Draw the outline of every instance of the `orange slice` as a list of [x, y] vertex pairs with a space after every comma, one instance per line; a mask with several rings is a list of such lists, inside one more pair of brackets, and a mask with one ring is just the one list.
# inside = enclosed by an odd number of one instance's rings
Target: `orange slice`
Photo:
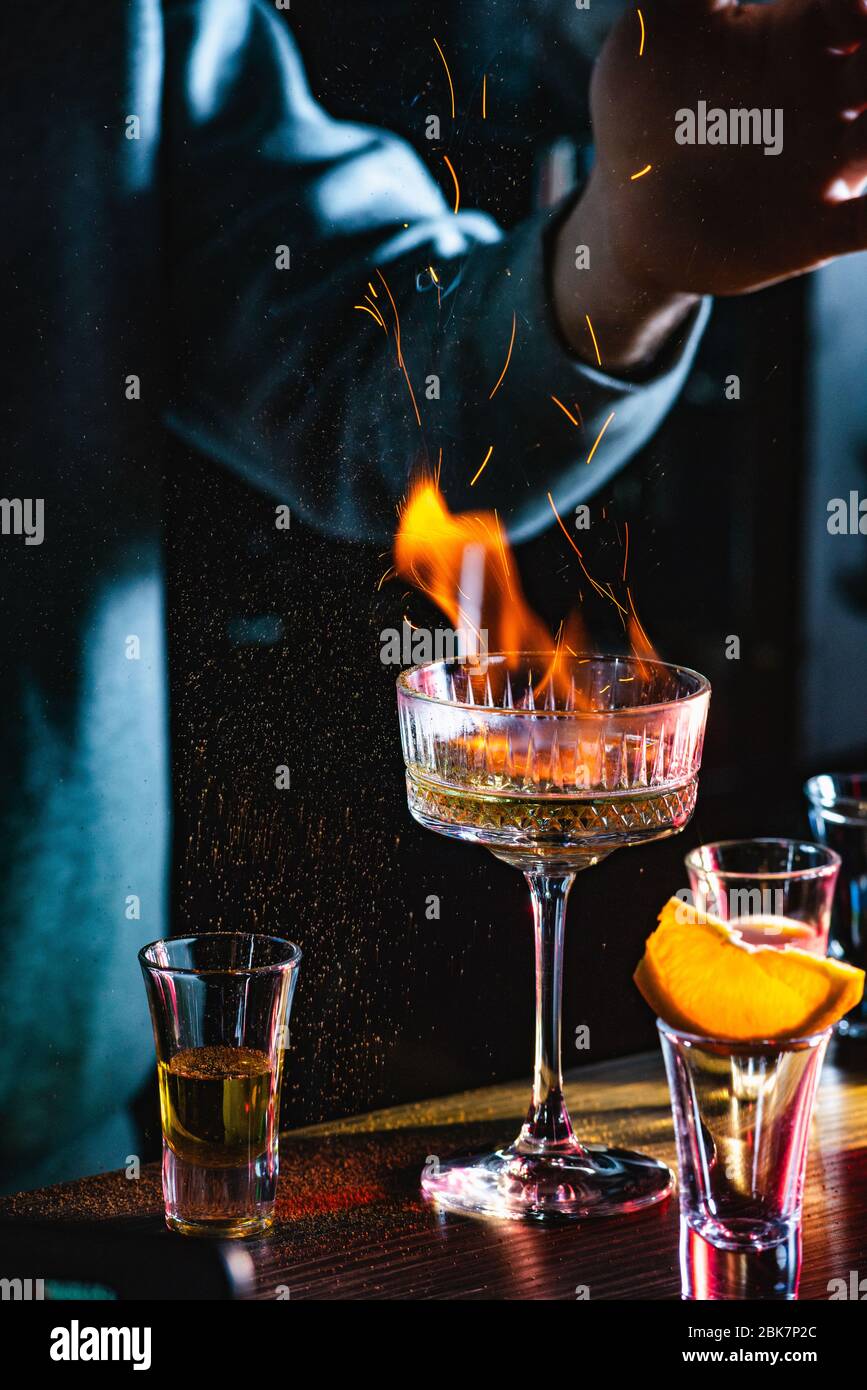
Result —
[[749, 945], [717, 918], [703, 917], [679, 899], [672, 898], [660, 912], [659, 925], [646, 942], [645, 953], [634, 974], [635, 983], [647, 1002], [668, 1025], [711, 1038], [743, 1041], [788, 1039], [810, 1035], [831, 1026], [862, 1000], [865, 972], [847, 964], [792, 947]]

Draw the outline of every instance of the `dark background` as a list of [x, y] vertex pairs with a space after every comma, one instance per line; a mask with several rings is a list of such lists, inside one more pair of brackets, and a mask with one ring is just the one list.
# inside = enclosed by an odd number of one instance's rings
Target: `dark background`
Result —
[[[519, 875], [482, 851], [423, 832], [407, 813], [394, 694], [395, 670], [379, 663], [380, 633], [408, 611], [416, 623], [436, 625], [423, 601], [396, 582], [376, 588], [390, 556], [321, 538], [294, 521], [289, 536], [274, 531], [274, 504], [180, 451], [173, 474], [168, 551], [175, 784], [174, 930], [238, 928], [285, 933], [302, 943], [305, 954], [295, 1006], [284, 1121], [298, 1124], [530, 1072], [532, 947], [527, 889]], [[743, 300], [718, 304], [687, 388], [662, 431], [592, 506], [593, 525], [581, 538], [592, 572], [603, 579], [621, 567], [623, 524], [629, 521], [631, 588], [659, 654], [705, 672], [714, 688], [697, 816], [682, 837], [615, 856], [578, 880], [573, 891], [566, 963], [564, 1053], [569, 1066], [653, 1045], [653, 1022], [629, 978], [658, 909], [686, 881], [681, 856], [693, 843], [728, 835], [807, 833], [799, 786], [808, 772], [866, 763], [863, 685], [854, 682], [847, 718], [817, 743], [804, 695], [814, 650], [805, 601], [811, 580], [807, 558], [816, 457], [810, 387], [815, 358], [806, 279]], [[436, 174], [443, 166], [424, 137], [425, 116], [448, 113], [446, 78], [431, 38], [435, 33], [450, 59], [459, 116], [435, 151], [460, 151], [463, 200], [511, 226], [535, 206], [550, 146], [565, 137], [576, 145], [578, 173], [588, 158], [587, 59], [533, 4], [416, 5], [396, 3], [331, 4], [326, 25], [317, 6], [296, 0], [288, 19], [303, 51], [314, 92], [333, 114], [399, 130]], [[555, 625], [578, 600], [580, 572], [556, 527], [517, 552], [532, 604]], [[864, 541], [822, 616], [823, 640], [865, 614]], [[600, 649], [624, 649], [623, 633], [608, 607], [584, 593], [584, 618]], [[291, 767], [291, 791], [271, 790], [277, 764]], [[723, 384], [731, 372], [741, 377], [741, 400], [726, 401]], [[482, 73], [488, 72], [489, 119], [478, 120]], [[577, 1024], [590, 1024], [590, 1052], [572, 1046]], [[441, 920], [426, 920], [425, 901], [440, 896]], [[725, 659], [728, 636], [740, 637], [740, 660]], [[852, 346], [864, 341], [855, 319]]]

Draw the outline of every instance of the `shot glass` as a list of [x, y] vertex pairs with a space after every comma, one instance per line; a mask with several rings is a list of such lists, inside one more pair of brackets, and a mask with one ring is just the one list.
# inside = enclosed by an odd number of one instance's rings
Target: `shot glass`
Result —
[[716, 916], [738, 930], [744, 940], [753, 945], [795, 946], [823, 957], [827, 952], [834, 891], [840, 866], [840, 856], [823, 845], [793, 840], [769, 838], [725, 841], [699, 846], [684, 857], [696, 909]]
[[[831, 922], [831, 952], [862, 968], [867, 967], [867, 772], [852, 774], [823, 774], [810, 778], [805, 786], [811, 827], [818, 840], [839, 853], [842, 862]], [[862, 1003], [839, 1023], [837, 1030], [842, 1037], [860, 1042], [867, 1041], [867, 1001]]]
[[279, 1100], [289, 1015], [302, 951], [293, 943], [275, 937], [236, 933], [211, 933], [152, 942], [140, 951], [156, 1047], [163, 1140], [162, 1180], [167, 1225], [184, 1234], [236, 1238], [260, 1234], [273, 1222], [278, 1170]]
[[822, 1064], [831, 1030], [794, 1040], [753, 1042], [716, 1041], [679, 1030], [657, 1021], [671, 1097], [679, 1170], [683, 1298], [796, 1298], [800, 1256], [802, 1199], [810, 1123]]

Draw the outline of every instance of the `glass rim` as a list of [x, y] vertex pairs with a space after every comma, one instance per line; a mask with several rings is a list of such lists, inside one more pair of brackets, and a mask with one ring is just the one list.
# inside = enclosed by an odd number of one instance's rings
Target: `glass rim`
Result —
[[[299, 946], [285, 938], [262, 933], [238, 932], [209, 932], [205, 933], [189, 933], [176, 937], [158, 938], [142, 947], [138, 953], [138, 960], [143, 969], [151, 972], [170, 975], [198, 976], [231, 975], [250, 975], [280, 972], [289, 967], [296, 967], [302, 958], [303, 952]], [[178, 945], [188, 942], [217, 939], [222, 941], [241, 940], [265, 941], [289, 948], [286, 957], [276, 962], [234, 969], [229, 966], [192, 967], [160, 964], [146, 958], [146, 953], [156, 947]]]
[[[634, 656], [580, 652], [570, 659], [581, 661], [623, 661], [650, 666], [694, 678], [698, 684], [696, 689], [681, 699], [666, 700], [653, 703], [622, 706], [610, 710], [504, 709], [496, 705], [470, 704], [464, 701], [441, 699], [409, 686], [409, 678], [417, 672], [450, 664], [447, 660], [439, 659], [409, 667], [399, 673], [396, 679], [398, 693], [409, 699], [423, 701], [438, 707], [472, 710], [480, 713], [538, 719], [545, 718], [578, 720], [583, 719], [610, 719], [614, 716], [656, 712], [667, 709], [678, 709], [709, 696], [712, 688], [707, 678], [692, 668], [662, 661], [657, 658], [641, 658]], [[556, 648], [545, 651], [495, 651], [487, 653], [485, 660], [512, 656], [553, 658]], [[471, 665], [466, 660], [454, 664]]]
[[748, 1053], [813, 1049], [819, 1046], [822, 1041], [829, 1039], [833, 1032], [834, 1025], [829, 1025], [826, 1029], [792, 1038], [779, 1039], [769, 1038], [745, 1040], [713, 1037], [703, 1034], [697, 1034], [667, 1023], [661, 1017], [657, 1017], [656, 1026], [659, 1033], [683, 1042], [711, 1048], [722, 1048], [731, 1053]]
[[830, 799], [822, 795], [817, 784], [825, 778], [843, 782], [857, 778], [862, 779], [867, 783], [867, 772], [831, 772], [815, 774], [806, 780], [803, 785], [803, 792], [812, 807], [841, 813], [845, 815], [847, 810], [854, 810], [859, 818], [867, 817], [867, 795], [861, 796], [842, 793]]
[[[696, 847], [685, 854], [683, 861], [688, 871], [694, 869], [698, 874], [723, 879], [754, 880], [805, 880], [829, 877], [838, 871], [842, 863], [840, 855], [828, 847], [811, 841], [781, 837], [750, 837], [741, 839], [713, 841]], [[707, 866], [696, 861], [695, 857], [703, 850], [723, 850], [744, 845], [768, 845], [806, 847], [816, 852], [824, 859], [823, 863], [808, 867], [785, 870], [734, 870]]]

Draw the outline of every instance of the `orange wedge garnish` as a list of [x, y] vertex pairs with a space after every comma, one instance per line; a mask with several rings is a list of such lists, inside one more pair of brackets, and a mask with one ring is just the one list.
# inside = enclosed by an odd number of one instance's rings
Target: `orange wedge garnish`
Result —
[[811, 1035], [832, 1025], [862, 1000], [865, 972], [840, 961], [819, 957], [794, 947], [760, 946], [749, 945], [721, 921], [702, 914], [673, 897], [660, 912], [659, 925], [646, 942], [645, 953], [633, 977], [645, 1000], [665, 1022], [674, 1027], [711, 1038], [738, 1041], [781, 1040]]

